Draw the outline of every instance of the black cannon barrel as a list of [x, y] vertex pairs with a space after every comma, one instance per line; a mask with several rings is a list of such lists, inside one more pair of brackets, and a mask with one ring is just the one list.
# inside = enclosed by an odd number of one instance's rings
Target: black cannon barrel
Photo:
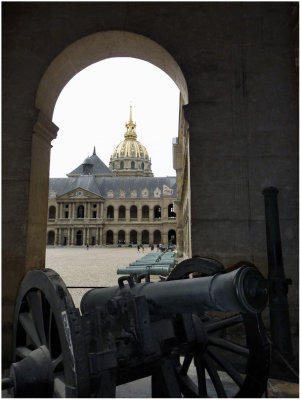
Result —
[[99, 289], [92, 289], [84, 295], [81, 301], [81, 310], [83, 314], [94, 310], [98, 306], [106, 304], [112, 297], [119, 296], [129, 291], [134, 295], [144, 295], [148, 303], [150, 314], [163, 315], [177, 313], [191, 313], [209, 310], [258, 313], [262, 311], [266, 306], [268, 293], [265, 279], [256, 268], [249, 266], [244, 266], [228, 273], [214, 275], [214, 276], [153, 283], [144, 283], [134, 284], [130, 281], [131, 285], [121, 285], [116, 287]]

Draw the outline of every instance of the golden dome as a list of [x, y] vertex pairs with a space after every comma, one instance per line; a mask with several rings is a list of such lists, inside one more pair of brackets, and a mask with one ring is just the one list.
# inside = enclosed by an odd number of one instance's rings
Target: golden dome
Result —
[[112, 161], [120, 158], [134, 158], [140, 159], [149, 160], [149, 156], [147, 151], [145, 147], [137, 140], [136, 128], [136, 124], [132, 120], [132, 107], [130, 107], [130, 118], [129, 122], [125, 124], [127, 129], [124, 135], [125, 139], [120, 143], [116, 147], [112, 155]]
[[127, 139], [123, 141], [117, 146], [116, 147], [112, 156], [112, 159], [125, 158], [136, 158], [148, 160], [149, 158], [146, 148], [139, 142], [135, 140]]

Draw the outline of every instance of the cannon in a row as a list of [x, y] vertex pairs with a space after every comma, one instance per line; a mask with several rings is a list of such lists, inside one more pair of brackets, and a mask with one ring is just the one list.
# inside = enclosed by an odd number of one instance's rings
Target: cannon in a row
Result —
[[126, 274], [132, 276], [136, 281], [139, 275], [147, 273], [151, 275], [159, 275], [166, 276], [170, 273], [172, 268], [171, 265], [157, 264], [155, 265], [138, 265], [132, 266], [132, 265], [125, 268], [118, 268], [117, 271], [117, 275]]
[[[179, 280], [167, 280], [163, 282], [151, 283], [141, 277], [137, 284], [128, 276], [119, 278], [117, 287], [92, 289], [85, 294], [81, 300], [80, 311], [76, 309], [66, 286], [58, 274], [51, 270], [32, 270], [24, 278], [17, 297], [14, 327], [14, 354], [9, 376], [3, 381], [3, 385], [14, 397], [115, 397], [117, 386], [145, 377], [151, 376], [152, 397], [208, 397], [208, 380], [213, 385], [217, 397], [261, 397], [266, 388], [269, 362], [269, 346], [265, 337], [260, 315], [267, 302], [266, 281], [255, 267], [245, 266], [228, 273], [216, 273], [218, 262], [192, 259], [185, 275], [180, 272]], [[235, 393], [228, 394], [221, 375], [226, 373], [237, 389]], [[231, 328], [243, 327], [239, 336], [244, 343], [234, 342], [231, 338]], [[207, 276], [191, 279], [180, 279], [187, 278], [187, 271]], [[214, 274], [208, 277], [208, 269]], [[192, 369], [197, 372], [191, 375]], [[196, 263], [195, 271], [191, 271]]]
[[127, 274], [131, 276], [136, 282], [139, 275], [147, 273], [150, 275], [159, 275], [163, 278], [168, 276], [177, 263], [174, 252], [165, 252], [160, 254], [153, 253], [149, 253], [144, 256], [136, 261], [132, 262], [126, 267], [117, 269], [117, 274]]

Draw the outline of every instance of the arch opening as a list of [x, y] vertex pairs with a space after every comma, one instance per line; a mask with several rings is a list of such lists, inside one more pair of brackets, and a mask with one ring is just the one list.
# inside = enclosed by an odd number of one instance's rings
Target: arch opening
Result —
[[118, 244], [125, 244], [125, 232], [124, 230], [120, 230], [118, 233]]
[[168, 244], [170, 244], [175, 245], [176, 243], [176, 231], [174, 230], [169, 230], [168, 235]]
[[55, 232], [53, 231], [49, 231], [47, 237], [47, 245], [54, 245], [55, 243]]
[[84, 210], [85, 210], [83, 205], [79, 205], [81, 206], [78, 206], [77, 211], [77, 218], [84, 218]]
[[161, 207], [158, 205], [154, 207], [154, 219], [160, 219], [161, 217]]
[[154, 244], [160, 244], [161, 242], [161, 232], [159, 230], [155, 230], [157, 231], [154, 231], [154, 235], [153, 238], [154, 240], [153, 239]]
[[136, 230], [132, 230], [131, 232], [130, 230], [130, 243], [133, 244], [137, 244], [137, 232]]
[[79, 246], [83, 245], [83, 232], [82, 230], [78, 230], [76, 233], [76, 245]]
[[108, 206], [107, 211], [107, 218], [110, 219], [114, 219], [114, 207], [112, 206]]
[[113, 243], [113, 232], [112, 230], [108, 230], [106, 233], [106, 244], [108, 245], [112, 245]]
[[126, 216], [126, 210], [125, 206], [120, 206], [119, 208], [118, 219], [124, 220]]
[[142, 233], [142, 244], [149, 244], [149, 231], [145, 230], [143, 230]]
[[[40, 110], [41, 122], [49, 123], [52, 119], [55, 105], [62, 90], [71, 79], [81, 71], [95, 63], [109, 58], [122, 57], [128, 57], [146, 61], [164, 71], [174, 82], [180, 90], [181, 99], [180, 106], [188, 103], [188, 93], [185, 79], [179, 66], [170, 54], [157, 43], [143, 36], [128, 32], [116, 31], [101, 32], [87, 36], [71, 44], [56, 57], [50, 65], [43, 76], [37, 91], [36, 100], [36, 106]], [[161, 219], [161, 206], [156, 206], [155, 208], [147, 206], [139, 207], [139, 214], [137, 207], [133, 206], [129, 209], [115, 204], [118, 219], [122, 221], [141, 219], [145, 220]], [[99, 218], [101, 214], [106, 214], [107, 219], [114, 219], [114, 206], [108, 206], [95, 210], [85, 203], [85, 206], [81, 205], [68, 211], [58, 208], [57, 213], [66, 218]], [[87, 240], [91, 243], [101, 244], [105, 241], [111, 244], [116, 240], [117, 232], [111, 233], [102, 234], [98, 232], [94, 234], [85, 231], [82, 235], [82, 240]], [[144, 169], [149, 167], [142, 162], [135, 162], [120, 161], [116, 168], [130, 169], [137, 168]], [[141, 237], [139, 232], [139, 242], [148, 243], [154, 238], [154, 234], [145, 233]], [[175, 218], [174, 210], [168, 208], [168, 218]], [[119, 196], [108, 192], [108, 196], [113, 198], [124, 197], [120, 191]], [[156, 233], [156, 242], [162, 240], [161, 233]], [[74, 237], [70, 233], [69, 244], [74, 243]], [[166, 209], [162, 210], [162, 216], [166, 219]], [[137, 195], [131, 193], [131, 197], [137, 197]], [[60, 240], [60, 244], [66, 245], [66, 243]], [[78, 241], [75, 231], [75, 242]], [[137, 237], [133, 238], [138, 241]], [[131, 238], [127, 236], [127, 240]]]
[[174, 206], [173, 204], [169, 204], [168, 207], [168, 218], [173, 219], [177, 218], [176, 217], [176, 214], [174, 210]]
[[149, 207], [146, 205], [145, 204], [142, 208], [142, 219], [149, 219]]
[[131, 206], [130, 211], [130, 219], [132, 220], [136, 220], [137, 218], [137, 206]]

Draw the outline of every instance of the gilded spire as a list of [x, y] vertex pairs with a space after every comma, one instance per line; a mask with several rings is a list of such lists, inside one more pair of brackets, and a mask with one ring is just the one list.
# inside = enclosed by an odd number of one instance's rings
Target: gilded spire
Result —
[[132, 105], [130, 105], [130, 119], [129, 121], [131, 124], [132, 120]]
[[136, 124], [133, 122], [132, 117], [132, 106], [130, 106], [130, 115], [129, 122], [125, 124], [127, 130], [124, 136], [125, 138], [126, 139], [135, 140], [137, 139], [136, 128]]

